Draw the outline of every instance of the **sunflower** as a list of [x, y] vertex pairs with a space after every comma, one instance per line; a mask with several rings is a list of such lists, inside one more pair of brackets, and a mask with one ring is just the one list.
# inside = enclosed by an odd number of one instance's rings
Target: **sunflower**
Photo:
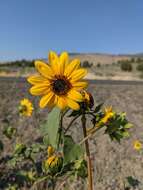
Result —
[[63, 157], [61, 155], [57, 155], [55, 154], [51, 156], [46, 160], [44, 161], [43, 165], [46, 171], [48, 171], [51, 175], [55, 175], [56, 173], [60, 172], [63, 166]]
[[110, 118], [111, 119], [114, 115], [115, 114], [112, 110], [112, 107], [107, 107], [109, 108], [105, 108], [104, 115], [104, 116], [101, 120], [100, 122], [106, 124]]
[[34, 108], [33, 107], [33, 106], [29, 99], [24, 98], [24, 99], [20, 101], [19, 111], [20, 115], [27, 116], [31, 116]]
[[142, 145], [140, 141], [136, 140], [134, 143], [134, 149], [136, 150], [140, 150], [142, 147]]
[[63, 109], [67, 107], [69, 107], [74, 110], [78, 110], [79, 106], [78, 102], [82, 102], [83, 98], [80, 92], [81, 90], [87, 86], [87, 82], [83, 81], [79, 81], [87, 74], [87, 70], [80, 68], [80, 61], [77, 59], [75, 59], [70, 62], [69, 63], [69, 58], [67, 52], [63, 52], [60, 56], [59, 58], [56, 54], [56, 53], [51, 51], [48, 58], [49, 60], [49, 64], [47, 64], [42, 61], [35, 61], [35, 66], [37, 70], [39, 73], [39, 75], [29, 77], [27, 81], [33, 85], [34, 85], [30, 90], [31, 95], [35, 95], [42, 96], [42, 97], [39, 104], [40, 108], [44, 108], [46, 106], [50, 107], [57, 106], [61, 109]]

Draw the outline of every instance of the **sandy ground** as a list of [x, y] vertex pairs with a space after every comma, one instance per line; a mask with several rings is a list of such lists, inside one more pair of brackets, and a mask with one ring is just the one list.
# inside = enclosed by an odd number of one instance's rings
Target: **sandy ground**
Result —
[[[111, 76], [101, 76], [97, 75], [92, 72], [88, 72], [88, 73], [85, 78], [85, 79], [92, 80], [116, 80], [131, 81], [143, 81], [143, 79], [139, 78], [135, 76], [133, 76], [127, 73], [120, 73], [119, 75]], [[8, 73], [2, 72], [0, 73], [0, 77], [17, 77], [21, 76], [24, 77], [28, 77], [30, 74], [31, 73], [22, 75], [17, 73], [12, 72], [7, 74]]]
[[[131, 132], [131, 137], [122, 141], [121, 144], [116, 143], [111, 141], [107, 135], [104, 135], [104, 131], [101, 131], [91, 138], [90, 145], [91, 150], [92, 154], [93, 163], [94, 179], [94, 190], [127, 190], [125, 186], [128, 186], [127, 182], [127, 178], [129, 175], [140, 182], [135, 186], [137, 187], [127, 189], [129, 190], [143, 190], [143, 154], [140, 153], [133, 150], [133, 141], [137, 139], [143, 140], [143, 100], [142, 102], [143, 94], [143, 85], [128, 85], [94, 84], [90, 84], [88, 89], [93, 95], [97, 103], [105, 102], [105, 105], [112, 105], [116, 111], [123, 111], [127, 113], [127, 117], [134, 125], [130, 132]], [[33, 101], [35, 106], [37, 107], [38, 99], [29, 95], [28, 91], [29, 85], [23, 82], [21, 83], [18, 78], [15, 80], [10, 82], [2, 81], [0, 83], [0, 127], [2, 128], [5, 124], [5, 119], [8, 119], [11, 126], [17, 127], [19, 136], [22, 141], [29, 142], [35, 140], [39, 137], [39, 133], [38, 128], [41, 121], [45, 118], [45, 114], [47, 113], [47, 109], [41, 110], [37, 109], [33, 115], [33, 117], [29, 119], [25, 118], [20, 118], [17, 112], [17, 108], [19, 104], [20, 99], [25, 97], [29, 97]], [[81, 128], [78, 126], [79, 122], [75, 122], [71, 131], [77, 141], [81, 140]], [[9, 153], [12, 149], [12, 145], [16, 140], [9, 141], [5, 138], [6, 148], [5, 154]], [[79, 186], [79, 190], [87, 190], [87, 187], [83, 185]], [[2, 137], [1, 132], [0, 133], [0, 137]]]

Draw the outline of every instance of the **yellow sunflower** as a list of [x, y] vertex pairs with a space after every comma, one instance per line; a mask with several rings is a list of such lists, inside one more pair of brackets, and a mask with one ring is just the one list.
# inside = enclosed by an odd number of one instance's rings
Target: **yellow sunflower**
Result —
[[142, 145], [140, 141], [138, 140], [137, 139], [134, 143], [134, 149], [136, 150], [140, 150], [142, 147]]
[[35, 62], [35, 66], [37, 70], [39, 73], [39, 75], [29, 77], [27, 81], [33, 85], [34, 85], [30, 90], [31, 95], [35, 95], [42, 96], [39, 105], [42, 109], [46, 106], [52, 107], [56, 105], [57, 106], [62, 109], [63, 109], [68, 106], [69, 107], [74, 110], [78, 110], [79, 106], [78, 102], [82, 102], [83, 99], [81, 94], [80, 91], [87, 86], [87, 82], [83, 81], [79, 81], [87, 74], [87, 70], [80, 68], [80, 61], [77, 59], [75, 59], [70, 62], [69, 61], [68, 53], [64, 52], [58, 57], [56, 53], [51, 51], [49, 54], [49, 64], [47, 64], [42, 61], [37, 61]]
[[31, 116], [34, 108], [33, 107], [33, 106], [29, 99], [24, 98], [24, 99], [20, 101], [19, 111], [20, 115], [27, 116]]
[[112, 111], [112, 107], [107, 107], [109, 108], [105, 108], [104, 114], [105, 114], [103, 118], [102, 118], [100, 122], [106, 124], [110, 118], [111, 119], [113, 117], [115, 113]]

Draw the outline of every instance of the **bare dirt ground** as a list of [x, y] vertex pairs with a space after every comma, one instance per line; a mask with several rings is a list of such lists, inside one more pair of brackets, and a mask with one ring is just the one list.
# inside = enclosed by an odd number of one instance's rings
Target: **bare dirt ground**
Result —
[[[143, 84], [132, 84], [100, 83], [95, 84], [91, 83], [88, 89], [94, 96], [97, 104], [103, 102], [107, 105], [112, 105], [116, 111], [123, 111], [127, 113], [128, 119], [132, 122], [134, 126], [131, 130], [131, 137], [122, 141], [121, 144], [116, 143], [111, 141], [107, 135], [104, 135], [104, 131], [99, 131], [95, 136], [91, 138], [90, 144], [92, 156], [94, 162], [93, 166], [94, 174], [94, 189], [97, 190], [143, 190], [143, 154], [140, 153], [133, 150], [133, 141], [137, 139], [143, 140]], [[15, 139], [11, 141], [4, 139], [6, 145], [5, 154], [12, 152], [12, 145], [18, 140], [20, 140], [28, 143], [32, 141], [37, 139], [40, 135], [38, 130], [39, 124], [45, 117], [48, 110], [46, 109], [42, 110], [36, 109], [32, 117], [33, 118], [20, 118], [17, 111], [18, 105], [20, 100], [25, 97], [30, 97], [37, 109], [38, 98], [33, 97], [32, 98], [28, 92], [29, 85], [25, 82], [20, 82], [19, 78], [11, 80], [0, 80], [0, 125], [1, 129], [6, 125], [4, 121], [8, 120], [10, 125], [18, 128], [19, 139]], [[78, 123], [79, 122], [75, 122], [72, 129], [71, 133], [75, 133], [75, 138], [78, 142], [82, 138], [80, 134], [81, 134], [80, 127], [77, 127]], [[130, 175], [134, 180], [134, 184], [132, 188], [127, 184], [127, 179]], [[78, 188], [82, 190], [86, 189], [85, 185], [84, 187]], [[0, 131], [0, 136], [2, 139], [2, 135]], [[126, 188], [129, 186], [130, 188]]]

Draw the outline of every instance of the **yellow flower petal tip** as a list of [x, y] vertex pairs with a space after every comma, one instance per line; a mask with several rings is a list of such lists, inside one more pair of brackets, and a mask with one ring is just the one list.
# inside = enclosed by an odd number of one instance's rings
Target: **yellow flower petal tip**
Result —
[[52, 146], [48, 146], [47, 153], [48, 153], [48, 157], [52, 156], [55, 152], [55, 150]]
[[104, 115], [102, 119], [101, 119], [97, 125], [98, 126], [100, 126], [100, 124], [106, 124], [110, 119], [114, 117], [115, 113], [116, 112], [113, 112], [111, 105], [110, 107], [106, 107], [104, 111]]
[[32, 76], [27, 79], [30, 84], [35, 85], [30, 89], [30, 93], [33, 95], [38, 95], [42, 96], [42, 97], [39, 104], [41, 108], [43, 108], [47, 106], [50, 107], [57, 106], [62, 109], [64, 109], [68, 107], [75, 110], [79, 109], [79, 104], [77, 103], [82, 101], [82, 97], [80, 93], [83, 89], [87, 87], [88, 83], [84, 81], [80, 81], [87, 73], [86, 69], [80, 68], [80, 61], [77, 59], [70, 61], [69, 62], [69, 57], [67, 52], [63, 52], [58, 58], [58, 56], [55, 52], [51, 51], [50, 51], [48, 56], [49, 62], [49, 64], [45, 63], [42, 61], [35, 61], [35, 66], [37, 70], [39, 73], [39, 75]]
[[26, 98], [24, 98], [24, 99], [20, 101], [19, 111], [20, 115], [25, 116], [31, 117], [29, 116], [31, 116], [34, 109], [32, 104], [30, 100]]
[[137, 141], [134, 141], [134, 146], [133, 144], [134, 149], [140, 151], [138, 150], [142, 149], [142, 145], [140, 141], [139, 140], [135, 140]]

